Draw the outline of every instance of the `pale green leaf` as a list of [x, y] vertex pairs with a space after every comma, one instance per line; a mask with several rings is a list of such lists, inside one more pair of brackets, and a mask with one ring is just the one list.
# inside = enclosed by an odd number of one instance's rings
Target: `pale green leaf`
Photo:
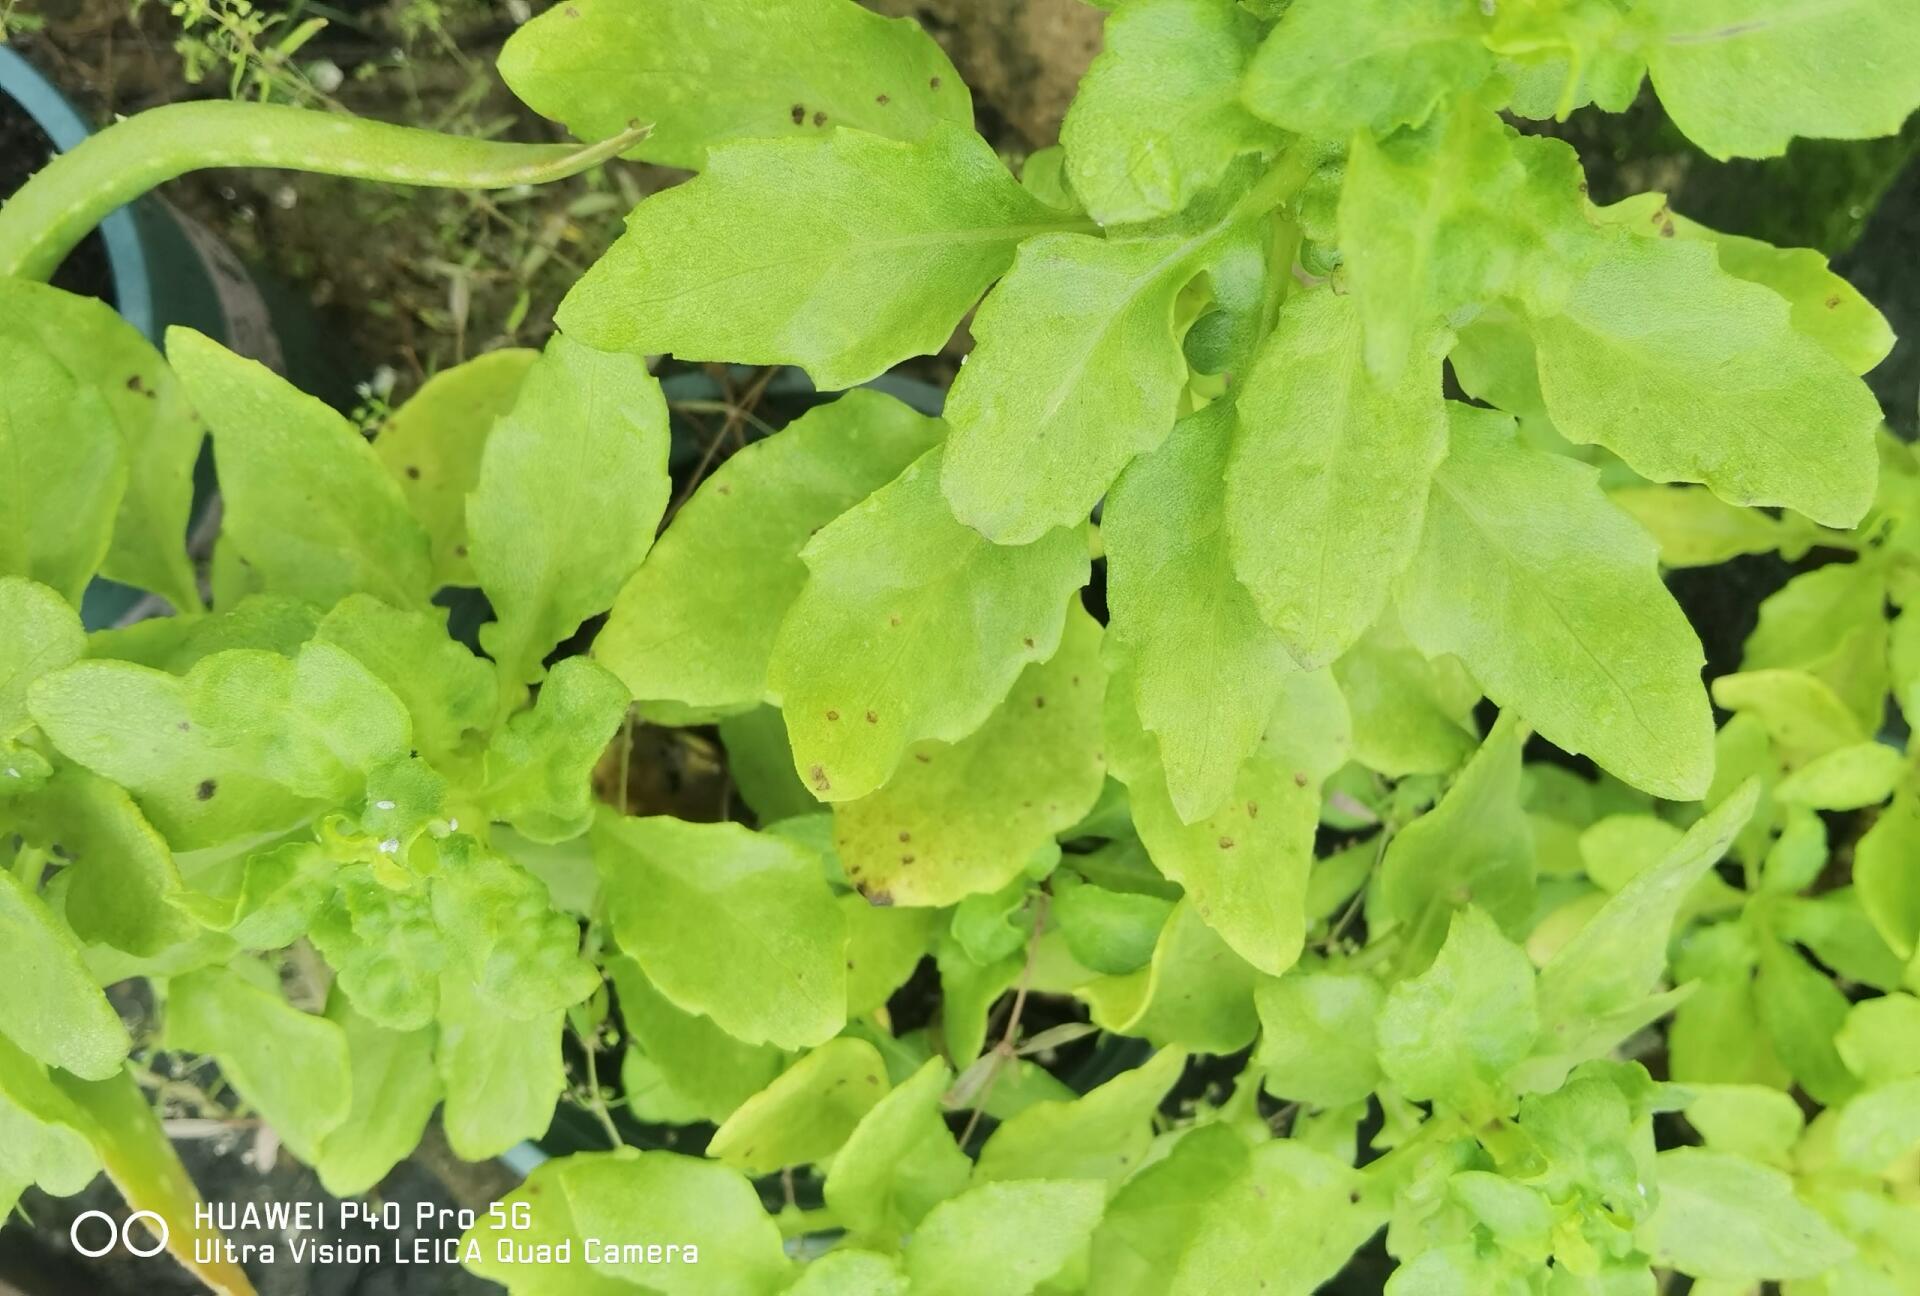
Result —
[[1192, 900], [1181, 900], [1167, 921], [1148, 967], [1122, 976], [1101, 978], [1077, 988], [1075, 994], [1087, 1002], [1094, 1023], [1112, 1032], [1143, 1037], [1158, 1046], [1219, 1054], [1232, 1053], [1251, 1044], [1259, 1025], [1252, 995], [1260, 974], [1240, 957], [1199, 917]]
[[0, 575], [25, 577], [52, 588], [76, 608], [89, 581], [106, 556], [128, 478], [127, 452], [101, 391], [75, 379], [38, 337], [11, 321], [0, 328], [0, 371], [8, 375], [0, 394], [0, 457], [9, 467], [0, 482]]
[[933, 1209], [916, 1229], [906, 1250], [906, 1266], [915, 1296], [1026, 1296], [1064, 1267], [1094, 1232], [1105, 1202], [1104, 1184], [1093, 1180], [1022, 1180], [982, 1183]]
[[824, 1193], [827, 1204], [853, 1236], [871, 1239], [891, 1249], [897, 1246], [901, 1233], [916, 1226], [934, 1205], [955, 1195], [966, 1184], [972, 1164], [956, 1145], [942, 1115], [940, 1100], [953, 1074], [941, 1059], [930, 1059], [878, 1101], [853, 1130], [827, 1172]]
[[440, 849], [440, 871], [432, 881], [432, 915], [457, 965], [463, 967], [479, 993], [494, 1002], [503, 1015], [517, 1019], [540, 1018], [580, 1002], [593, 993], [600, 981], [592, 966], [580, 957], [578, 925], [573, 918], [552, 908], [546, 888], [535, 875], [458, 837]]
[[479, 1161], [497, 1157], [515, 1144], [544, 1136], [568, 1079], [560, 1045], [565, 1014], [556, 1011], [543, 1019], [525, 1020], [504, 1016], [494, 1002], [479, 995], [461, 976], [449, 975], [442, 980], [435, 1062], [445, 1094], [441, 1122], [452, 1150], [464, 1160]]
[[669, 495], [667, 410], [658, 384], [639, 357], [593, 350], [562, 335], [550, 341], [540, 360], [528, 370], [510, 412], [499, 419], [487, 441], [467, 511], [473, 567], [498, 619], [480, 633], [508, 685], [539, 678], [542, 658], [589, 617], [605, 610], [650, 548]]
[[1593, 470], [1572, 460], [1523, 448], [1500, 416], [1454, 406], [1451, 454], [1436, 474], [1419, 552], [1396, 586], [1396, 603], [1406, 630], [1425, 654], [1455, 654], [1495, 702], [1516, 710], [1545, 737], [1570, 752], [1582, 752], [1635, 787], [1674, 799], [1696, 799], [1706, 791], [1712, 771], [1712, 715], [1698, 677], [1704, 654], [1686, 619], [1658, 579], [1653, 543], [1633, 522], [1606, 502]]
[[858, 893], [839, 896], [837, 902], [847, 925], [848, 1019], [863, 1018], [884, 1008], [890, 996], [906, 982], [924, 956], [930, 952], [938, 915], [926, 909], [896, 909], [874, 905]]
[[1684, 1111], [1688, 1122], [1699, 1132], [1710, 1149], [1788, 1168], [1792, 1152], [1805, 1126], [1805, 1117], [1792, 1096], [1780, 1090], [1753, 1084], [1686, 1085], [1688, 1101]]
[[1139, 1167], [1152, 1140], [1154, 1117], [1164, 1096], [1180, 1077], [1187, 1059], [1178, 1049], [1163, 1049], [1142, 1064], [1070, 1101], [1041, 1101], [1001, 1124], [981, 1150], [975, 1176], [978, 1181], [1022, 1179], [1065, 1179], [1123, 1181]]
[[33, 723], [27, 704], [29, 686], [41, 676], [77, 661], [87, 651], [87, 641], [75, 610], [48, 586], [16, 576], [0, 576], [0, 624], [6, 628], [0, 639], [0, 744], [6, 744]]
[[1478, 735], [1472, 713], [1480, 698], [1479, 689], [1457, 660], [1449, 655], [1428, 659], [1409, 640], [1395, 613], [1391, 609], [1333, 664], [1332, 671], [1351, 714], [1354, 759], [1388, 778], [1452, 772], [1476, 749]]
[[856, 800], [886, 783], [912, 744], [928, 740], [954, 743], [979, 727], [1006, 696], [1024, 666], [1053, 657], [1060, 643], [1069, 597], [1085, 580], [1090, 566], [1082, 530], [1060, 528], [1023, 547], [996, 546], [953, 519], [941, 494], [939, 449], [914, 462], [900, 477], [820, 531], [801, 553], [810, 575], [780, 628], [769, 666], [769, 689], [784, 710], [797, 768], [815, 795], [830, 801]]
[[1327, 1109], [1364, 1100], [1379, 1085], [1381, 1073], [1375, 1027], [1386, 997], [1379, 981], [1360, 973], [1297, 969], [1276, 980], [1261, 983], [1254, 996], [1263, 1029], [1255, 1063], [1265, 1071], [1263, 1086], [1272, 1095]]
[[1676, 568], [1713, 566], [1744, 554], [1764, 553], [1785, 547], [1792, 541], [1783, 522], [1760, 510], [1727, 503], [1703, 487], [1642, 484], [1609, 489], [1608, 498], [1637, 521], [1656, 539], [1662, 564]]
[[466, 499], [478, 482], [482, 454], [494, 423], [511, 410], [522, 383], [540, 354], [527, 348], [511, 348], [486, 353], [432, 376], [382, 425], [373, 444], [376, 454], [398, 483], [412, 513], [427, 532], [430, 542], [434, 585], [473, 586], [477, 581], [468, 553]]
[[208, 968], [169, 981], [165, 1003], [165, 1041], [168, 1048], [214, 1056], [226, 1081], [266, 1120], [289, 1149], [307, 1163], [318, 1161], [324, 1139], [348, 1118], [352, 1100], [352, 1079], [347, 1036], [339, 1022], [298, 1010], [277, 992], [234, 970]]
[[1399, 379], [1389, 384], [1373, 377], [1363, 360], [1360, 316], [1354, 298], [1326, 290], [1301, 293], [1289, 300], [1238, 401], [1240, 421], [1227, 474], [1227, 514], [1233, 565], [1265, 618], [1297, 660], [1308, 669], [1326, 665], [1352, 645], [1383, 611], [1392, 581], [1414, 557], [1435, 467], [1447, 453], [1447, 416], [1439, 385], [1439, 354], [1424, 334]]
[[621, 677], [639, 702], [668, 701], [701, 711], [735, 711], [757, 704], [765, 697], [768, 660], [781, 619], [800, 592], [807, 573], [799, 553], [814, 533], [895, 478], [944, 434], [944, 425], [879, 392], [862, 389], [807, 413], [776, 435], [750, 445], [721, 464], [682, 508], [619, 596], [593, 650], [597, 659]]
[[[53, 1196], [69, 1196], [82, 1191], [101, 1169], [100, 1159], [90, 1142], [88, 1118], [50, 1079], [47, 1068], [0, 1034], [0, 1182], [21, 1186], [34, 1183]], [[0, 1199], [0, 1206], [11, 1210], [11, 1204]]]
[[1653, 82], [1665, 109], [1690, 139], [1715, 158], [1782, 155], [1794, 137], [1857, 139], [1895, 134], [1920, 102], [1920, 13], [1904, 5], [1865, 0], [1649, 0], [1636, 8], [1647, 26], [1647, 54]]
[[1156, 740], [1169, 798], [1182, 822], [1209, 816], [1230, 795], [1241, 763], [1255, 748], [1293, 663], [1233, 571], [1228, 557], [1224, 473], [1235, 425], [1234, 406], [1223, 399], [1180, 421], [1161, 448], [1131, 463], [1110, 492], [1103, 517], [1110, 616], [1107, 650], [1120, 678], [1131, 680], [1133, 711]]
[[1875, 476], [1873, 433], [1882, 418], [1878, 403], [1851, 371], [1816, 341], [1793, 328], [1789, 304], [1775, 292], [1722, 272], [1711, 248], [1692, 241], [1619, 235], [1595, 245], [1596, 254], [1555, 309], [1531, 318], [1541, 390], [1555, 429], [1577, 444], [1602, 444], [1651, 481], [1703, 482], [1730, 504], [1787, 506], [1826, 526], [1855, 525], [1872, 502]]
[[908, 1278], [893, 1257], [874, 1252], [838, 1249], [809, 1263], [798, 1281], [786, 1291], [786, 1296], [909, 1296]]
[[630, 1038], [643, 1050], [670, 1089], [702, 1119], [721, 1122], [743, 1102], [769, 1085], [782, 1070], [783, 1054], [770, 1046], [745, 1044], [722, 1031], [710, 1018], [685, 1012], [666, 999], [646, 978], [637, 961], [626, 955], [614, 955], [605, 961], [618, 991], [621, 1017]]
[[[200, 609], [200, 596], [185, 546], [193, 493], [193, 470], [205, 434], [178, 381], [154, 347], [107, 303], [18, 278], [0, 279], [0, 316], [24, 326], [83, 386], [100, 397], [122, 441], [127, 476], [101, 572], [106, 577], [158, 593], [182, 613]], [[86, 417], [93, 418], [98, 409], [89, 398], [81, 398]], [[81, 434], [81, 444], [92, 444], [91, 434]]]
[[441, 1081], [433, 1065], [434, 1039], [431, 1031], [398, 1032], [385, 1029], [355, 1012], [343, 993], [330, 996], [325, 1016], [339, 1025], [345, 1035], [351, 1099], [345, 1119], [321, 1139], [315, 1168], [328, 1192], [340, 1197], [359, 1195], [373, 1189], [400, 1162], [414, 1151], [440, 1098]]
[[1845, 1022], [1834, 1038], [1835, 1047], [1850, 1070], [1870, 1086], [1920, 1074], [1920, 999], [1902, 991], [1857, 1003], [1850, 1008]]
[[533, 706], [513, 717], [489, 742], [484, 756], [484, 782], [478, 796], [492, 818], [511, 823], [516, 830], [536, 842], [560, 842], [584, 832], [592, 821], [593, 793], [590, 774], [626, 716], [628, 700], [625, 687], [608, 671], [586, 658], [567, 658], [556, 664], [543, 683]]
[[985, 300], [970, 327], [976, 341], [946, 403], [951, 432], [942, 485], [958, 519], [1001, 544], [1028, 543], [1056, 527], [1079, 524], [1130, 459], [1159, 445], [1174, 425], [1187, 369], [1175, 332], [1175, 304], [1203, 249], [1236, 223], [1233, 213], [1194, 232], [1158, 232], [1120, 240], [1077, 234], [1050, 234], [1023, 242], [1009, 274]]
[[1639, 1239], [1657, 1260], [1691, 1276], [1708, 1278], [1781, 1279], [1813, 1277], [1849, 1258], [1853, 1247], [1818, 1214], [1795, 1195], [1792, 1180], [1781, 1171], [1729, 1154], [1694, 1148], [1678, 1148], [1661, 1153], [1657, 1162], [1658, 1202]]
[[1521, 756], [1527, 730], [1512, 713], [1503, 713], [1487, 738], [1434, 808], [1403, 828], [1388, 842], [1371, 899], [1379, 921], [1404, 924], [1410, 944], [1409, 966], [1419, 966], [1441, 946], [1453, 911], [1471, 903], [1517, 936], [1534, 910], [1535, 867], [1531, 828], [1520, 803]]
[[888, 1090], [884, 1062], [873, 1045], [854, 1037], [838, 1037], [805, 1054], [764, 1089], [746, 1100], [719, 1126], [705, 1154], [751, 1175], [771, 1174], [790, 1167], [823, 1162], [840, 1149], [855, 1128]]
[[634, 957], [660, 992], [683, 1010], [707, 1014], [726, 1032], [744, 1041], [796, 1048], [820, 1044], [838, 1033], [846, 1018], [845, 924], [812, 851], [734, 824], [692, 824], [665, 817], [616, 819], [606, 815], [595, 825], [595, 850], [611, 909], [613, 929], [622, 949]]
[[1804, 671], [1788, 669], [1762, 669], [1721, 676], [1712, 683], [1713, 702], [1735, 713], [1750, 713], [1761, 722], [1788, 766], [1802, 765], [1829, 752], [1866, 742], [1870, 737], [1856, 716], [1825, 681]]
[[626, 233], [571, 290], [557, 314], [563, 329], [593, 346], [642, 354], [670, 352], [680, 359], [799, 365], [826, 391], [856, 386], [911, 356], [936, 352], [989, 284], [1006, 271], [1021, 240], [1066, 223], [1019, 187], [984, 141], [969, 130], [943, 124], [912, 144], [842, 129], [805, 139], [737, 141], [712, 150], [703, 176], [644, 201], [629, 218]]
[[[1887, 320], [1853, 285], [1830, 269], [1827, 255], [1810, 248], [1778, 248], [1764, 241], [1702, 229], [1716, 247], [1721, 267], [1727, 273], [1768, 287], [1786, 299], [1791, 307], [1794, 327], [1817, 340], [1854, 373], [1866, 374], [1886, 359], [1896, 339]], [[1692, 222], [1681, 222], [1683, 230]]]
[[1843, 992], [1825, 972], [1810, 965], [1799, 951], [1770, 936], [1762, 938], [1753, 991], [1760, 1022], [1770, 1037], [1776, 1054], [1801, 1088], [1818, 1103], [1836, 1107], [1858, 1090], [1859, 1084], [1838, 1053], [1833, 1040], [1847, 1018], [1850, 1003]]
[[1901, 959], [1911, 959], [1920, 936], [1920, 871], [1913, 864], [1920, 856], [1920, 791], [1910, 782], [1881, 814], [1856, 846], [1853, 876], [1862, 907], [1884, 941]]
[[1259, 25], [1229, 0], [1136, 0], [1118, 11], [1105, 25], [1104, 50], [1084, 75], [1061, 127], [1067, 177], [1088, 211], [1104, 225], [1142, 221], [1178, 212], [1199, 192], [1218, 180], [1238, 155], [1273, 150], [1281, 134], [1248, 112], [1239, 102], [1240, 79], [1258, 40]]
[[858, 800], [837, 803], [834, 809], [834, 845], [852, 883], [874, 903], [932, 906], [950, 905], [969, 895], [995, 892], [1016, 878], [1036, 851], [1079, 821], [1094, 804], [1104, 781], [1101, 726], [1105, 673], [1100, 661], [1101, 628], [1082, 608], [1072, 606], [1056, 654], [1023, 670], [1005, 699], [978, 729], [955, 744], [917, 743], [886, 786]]
[[129, 1036], [116, 1013], [86, 971], [78, 939], [38, 896], [27, 890], [10, 871], [0, 871], [0, 947], [8, 950], [7, 975], [0, 978], [0, 1034], [38, 1060], [88, 1079], [106, 1079], [119, 1071], [130, 1048]]
[[404, 495], [367, 442], [345, 418], [254, 361], [244, 359], [197, 332], [177, 325], [167, 333], [167, 355], [194, 405], [211, 427], [223, 501], [222, 536], [265, 589], [328, 606], [356, 591], [372, 594], [395, 606], [416, 606], [432, 591], [428, 534], [409, 512]]
[[1487, 24], [1485, 10], [1470, 0], [1293, 0], [1263, 44], [1249, 68], [1242, 96], [1254, 113], [1302, 135], [1345, 138], [1364, 128], [1383, 133], [1403, 124], [1420, 122], [1446, 94], [1478, 87], [1493, 68], [1493, 59], [1479, 39]]
[[1506, 938], [1482, 910], [1470, 906], [1456, 911], [1446, 940], [1428, 970], [1391, 988], [1377, 1022], [1379, 1065], [1404, 1096], [1417, 1101], [1430, 1099], [1476, 1118], [1499, 1114], [1499, 1088], [1508, 1069], [1529, 1054], [1540, 1031], [1533, 969], [1523, 949]]
[[500, 77], [537, 113], [562, 122], [582, 139], [601, 139], [624, 132], [636, 119], [654, 128], [628, 155], [669, 166], [699, 169], [711, 146], [739, 138], [813, 136], [840, 126], [908, 140], [918, 138], [943, 121], [969, 126], [974, 118], [967, 88], [937, 44], [908, 18], [884, 19], [847, 0], [786, 0], [771, 9], [753, 0], [664, 0], [639, 8], [612, 0], [577, 0], [555, 7], [517, 30], [499, 55]]
[[471, 734], [492, 725], [498, 692], [493, 668], [448, 635], [443, 616], [431, 612], [395, 609], [366, 595], [354, 595], [339, 603], [321, 619], [312, 637], [341, 648], [362, 664], [398, 697], [411, 717], [414, 745], [436, 763], [458, 755]]
[[1818, 810], [1841, 811], [1858, 809], [1883, 802], [1893, 794], [1907, 768], [1907, 759], [1896, 749], [1876, 741], [1838, 748], [1813, 759], [1784, 778], [1773, 791], [1775, 799], [1785, 804], [1802, 805]]

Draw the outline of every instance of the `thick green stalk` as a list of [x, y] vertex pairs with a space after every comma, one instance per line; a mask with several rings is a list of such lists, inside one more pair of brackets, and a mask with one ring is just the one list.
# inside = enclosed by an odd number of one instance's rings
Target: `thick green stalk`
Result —
[[0, 275], [45, 281], [75, 245], [110, 212], [163, 182], [193, 170], [217, 167], [279, 168], [423, 187], [497, 189], [567, 178], [616, 155], [644, 137], [652, 126], [637, 124], [625, 133], [591, 145], [527, 145], [480, 140], [287, 106], [222, 101], [163, 106], [112, 125], [51, 162], [0, 207]]

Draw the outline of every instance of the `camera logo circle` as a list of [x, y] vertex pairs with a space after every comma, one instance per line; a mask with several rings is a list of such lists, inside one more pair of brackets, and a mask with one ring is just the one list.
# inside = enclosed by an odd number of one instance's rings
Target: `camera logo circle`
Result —
[[[76, 1251], [89, 1258], [98, 1258], [121, 1246], [132, 1255], [144, 1258], [156, 1255], [165, 1248], [169, 1239], [167, 1223], [153, 1211], [143, 1210], [133, 1212], [121, 1223], [105, 1212], [97, 1209], [83, 1212], [74, 1219], [69, 1231], [70, 1241]], [[83, 1225], [94, 1219], [101, 1221], [106, 1229], [105, 1240], [97, 1246], [90, 1246], [82, 1239]], [[144, 1249], [138, 1244], [132, 1226], [136, 1221], [143, 1222], [154, 1241]], [[92, 1237], [98, 1231], [88, 1227], [85, 1232]]]

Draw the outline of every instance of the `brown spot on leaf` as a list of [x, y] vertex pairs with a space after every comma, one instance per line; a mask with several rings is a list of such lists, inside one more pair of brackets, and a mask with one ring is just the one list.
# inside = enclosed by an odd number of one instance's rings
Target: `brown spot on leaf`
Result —
[[911, 841], [911, 833], [907, 830], [901, 830], [898, 835], [898, 839], [901, 843], [905, 843]]
[[1220, 849], [1224, 850], [1233, 848], [1235, 844], [1234, 839], [1228, 836], [1221, 836], [1218, 841], [1218, 845]]
[[1259, 811], [1259, 807], [1257, 802], [1250, 800], [1246, 804], [1246, 811], [1249, 818], [1257, 818]]
[[800, 125], [804, 124], [806, 117], [806, 110], [802, 104], [795, 103], [790, 110], [791, 119], [795, 125]]
[[1025, 647], [1032, 650], [1035, 646], [1035, 640], [1031, 637], [1024, 637], [1022, 641]]
[[732, 494], [730, 484], [724, 483], [720, 483], [716, 485], [717, 493], [724, 496]]
[[409, 465], [405, 468], [405, 472], [408, 479], [418, 481], [421, 477], [421, 471], [416, 465]]
[[930, 78], [929, 83], [930, 88], [936, 90], [940, 89], [942, 84], [942, 79], [937, 75]]
[[863, 892], [870, 904], [876, 907], [892, 907], [894, 902], [890, 892], [883, 890], [868, 892]]
[[876, 724], [878, 719], [877, 713], [871, 709], [865, 712], [865, 719], [868, 724]]
[[816, 127], [821, 127], [825, 125], [828, 119], [827, 114], [823, 111], [816, 111], [813, 115], [813, 122]]
[[1842, 304], [1842, 297], [1838, 294], [1834, 294], [1827, 299], [1825, 304], [1828, 309], [1838, 309]]
[[1660, 237], [1670, 239], [1676, 237], [1677, 232], [1674, 223], [1669, 219], [1661, 226], [1660, 233]]
[[815, 763], [809, 770], [809, 776], [816, 790], [823, 791], [830, 790], [831, 786], [829, 778], [823, 766]]
[[177, 723], [176, 729], [181, 732], [188, 732], [192, 729], [190, 722], [184, 720]]
[[885, 93], [881, 93], [876, 96], [875, 102], [881, 106], [885, 106], [890, 103], [890, 96]]
[[217, 782], [210, 778], [201, 781], [196, 788], [197, 799], [203, 802], [211, 800], [217, 791]]
[[897, 614], [890, 614], [888, 620], [890, 626], [898, 627], [901, 623], [901, 617]]
[[930, 756], [925, 753], [915, 753], [915, 758], [918, 762], [923, 764], [930, 763]]
[[468, 556], [468, 547], [464, 544], [455, 545], [454, 552], [456, 557], [464, 558]]
[[901, 866], [908, 866], [913, 864], [917, 857], [911, 853], [901, 854], [900, 860]]
[[837, 722], [839, 718], [839, 712], [835, 709], [828, 709], [825, 713], [826, 719], [830, 722]]
[[1308, 775], [1304, 772], [1296, 771], [1293, 776], [1293, 781], [1296, 787], [1304, 788], [1308, 785], [1309, 781]]

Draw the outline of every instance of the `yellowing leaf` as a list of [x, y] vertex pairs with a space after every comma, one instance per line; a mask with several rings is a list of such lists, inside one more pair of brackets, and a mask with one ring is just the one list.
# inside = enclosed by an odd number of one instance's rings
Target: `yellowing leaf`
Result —
[[795, 1166], [823, 1162], [840, 1149], [854, 1129], [888, 1090], [884, 1063], [872, 1044], [854, 1037], [838, 1037], [804, 1055], [763, 1090], [746, 1100], [721, 1124], [708, 1146], [707, 1155], [751, 1175], [764, 1175]]

